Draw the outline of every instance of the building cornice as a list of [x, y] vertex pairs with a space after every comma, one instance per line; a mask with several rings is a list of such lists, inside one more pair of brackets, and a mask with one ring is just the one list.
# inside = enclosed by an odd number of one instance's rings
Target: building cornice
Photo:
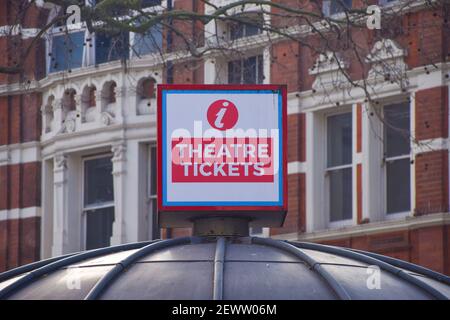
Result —
[[424, 215], [416, 217], [408, 216], [406, 218], [399, 220], [386, 220], [378, 222], [372, 222], [365, 224], [344, 227], [331, 230], [327, 230], [304, 233], [292, 233], [272, 236], [274, 238], [286, 240], [311, 241], [317, 242], [320, 241], [326, 241], [344, 239], [371, 235], [406, 230], [412, 230], [429, 227], [448, 225], [450, 224], [450, 214], [449, 212]]

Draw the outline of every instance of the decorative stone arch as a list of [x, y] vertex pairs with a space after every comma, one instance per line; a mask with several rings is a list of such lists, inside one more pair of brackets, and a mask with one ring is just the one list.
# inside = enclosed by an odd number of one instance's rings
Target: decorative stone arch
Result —
[[94, 84], [89, 84], [84, 87], [81, 97], [81, 106], [82, 122], [91, 122], [95, 121], [97, 112], [96, 106], [97, 104], [97, 88]]
[[138, 81], [136, 90], [137, 96], [137, 114], [139, 115], [146, 114], [155, 113], [156, 109], [156, 88], [157, 82], [154, 78], [149, 76], [149, 77], [142, 78]]
[[76, 97], [77, 91], [73, 88], [69, 88], [64, 91], [62, 98], [62, 108], [66, 116], [69, 112], [73, 111], [76, 111]]
[[63, 128], [65, 132], [71, 132], [75, 131], [76, 122], [76, 118], [80, 116], [78, 111], [77, 105], [79, 101], [77, 97], [77, 92], [75, 88], [69, 88], [65, 90], [61, 99], [62, 116], [62, 120]]
[[102, 87], [101, 94], [101, 112], [100, 119], [103, 124], [108, 125], [112, 122], [116, 115], [117, 97], [118, 89], [117, 82], [113, 80], [109, 80], [104, 83]]
[[54, 123], [54, 114], [55, 100], [55, 96], [51, 93], [47, 98], [45, 103], [42, 108], [43, 131], [44, 134], [53, 131]]

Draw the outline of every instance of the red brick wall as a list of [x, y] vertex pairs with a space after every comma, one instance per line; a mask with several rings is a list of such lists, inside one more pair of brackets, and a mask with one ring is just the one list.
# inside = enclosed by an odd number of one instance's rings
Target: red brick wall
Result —
[[294, 92], [299, 90], [300, 78], [306, 75], [300, 72], [300, 61], [299, 57], [300, 53], [300, 46], [298, 43], [291, 41], [285, 41], [273, 44], [271, 51], [271, 70], [270, 74], [271, 78], [271, 83], [276, 84], [287, 84], [288, 88], [288, 92]]
[[444, 212], [448, 211], [448, 150], [440, 150], [420, 154], [416, 156], [415, 164], [416, 178], [416, 206], [415, 210], [417, 215], [439, 212]]
[[196, 62], [189, 62], [177, 64], [173, 65], [173, 83], [178, 84], [202, 84], [204, 81], [204, 65], [202, 61]]
[[448, 245], [444, 244], [444, 227], [431, 227], [429, 228], [418, 229], [411, 232], [411, 240], [412, 244], [411, 257], [411, 261], [422, 266], [430, 268], [439, 272], [444, 272], [444, 251]]
[[4, 166], [0, 166], [0, 210], [40, 206], [41, 198], [41, 162], [32, 162], [28, 163], [16, 164]]
[[306, 193], [305, 186], [306, 188], [306, 176], [304, 173], [292, 174], [288, 175], [288, 211], [282, 228], [271, 228], [270, 231], [271, 235], [276, 235], [285, 233], [289, 233], [302, 232], [306, 230], [306, 201], [305, 197]]
[[[192, 228], [175, 228], [173, 229], [172, 230], [172, 238], [174, 238], [181, 237], [192, 236]], [[166, 230], [163, 234], [164, 238], [167, 238]]]
[[0, 221], [0, 272], [25, 264], [33, 262], [39, 259], [40, 229], [40, 217], [34, 217], [32, 218], [6, 220]]
[[5, 96], [0, 96], [0, 145], [22, 143], [32, 141], [38, 141], [40, 137], [41, 127], [41, 115], [40, 111], [41, 101], [41, 93], [28, 93], [23, 95]]
[[[175, 32], [172, 32], [173, 39], [172, 46], [172, 51], [181, 50], [186, 50], [187, 46], [192, 43], [197, 43], [200, 47], [203, 42], [204, 38], [203, 25], [200, 21], [183, 21], [174, 19], [173, 26], [174, 30], [181, 31], [183, 32], [183, 36], [179, 35]], [[190, 12], [195, 11], [200, 13], [204, 13], [204, 4], [202, 1], [182, 0], [174, 1], [174, 10], [181, 10]]]
[[430, 139], [444, 137], [448, 137], [448, 86], [441, 86], [433, 88], [417, 91], [415, 96], [416, 108], [416, 119], [415, 121], [416, 131], [415, 135], [417, 140]]
[[297, 161], [304, 162], [306, 159], [306, 126], [305, 115], [306, 114], [302, 113], [297, 114], [289, 115], [287, 119], [288, 126], [287, 130], [288, 146], [288, 155], [287, 160], [288, 162]]
[[450, 271], [449, 263], [450, 243], [448, 236], [450, 230], [450, 226], [442, 226], [425, 227], [416, 229], [382, 233], [370, 235], [351, 237], [344, 237], [340, 239], [324, 241], [319, 241], [324, 244], [333, 245], [352, 248], [374, 252], [411, 262], [431, 269], [449, 275]]

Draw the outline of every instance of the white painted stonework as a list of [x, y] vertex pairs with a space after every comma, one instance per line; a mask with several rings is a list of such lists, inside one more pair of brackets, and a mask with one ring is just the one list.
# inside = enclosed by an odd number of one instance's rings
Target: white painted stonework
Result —
[[[82, 197], [83, 191], [83, 169], [82, 162], [84, 157], [100, 154], [111, 155], [113, 164], [115, 222], [113, 226], [111, 245], [144, 240], [151, 238], [151, 221], [148, 203], [147, 183], [150, 170], [148, 151], [149, 146], [156, 143], [156, 97], [150, 100], [141, 99], [137, 87], [142, 79], [151, 78], [155, 80], [155, 85], [162, 82], [162, 69], [157, 66], [140, 67], [125, 73], [121, 67], [110, 69], [114, 62], [101, 67], [96, 73], [79, 73], [67, 82], [62, 77], [51, 80], [43, 92], [43, 119], [40, 156], [43, 162], [42, 169], [43, 191], [42, 226], [42, 257], [54, 256], [84, 249]], [[95, 107], [86, 108], [80, 96], [86, 88], [93, 85], [97, 88]], [[68, 89], [74, 89], [76, 106], [75, 111], [65, 112], [63, 104], [64, 92]], [[116, 85], [115, 103], [105, 103], [104, 87], [113, 81]], [[27, 160], [36, 159], [28, 152], [22, 152]], [[15, 159], [14, 150], [9, 150], [9, 159]], [[6, 151], [0, 150], [0, 159], [6, 158]]]

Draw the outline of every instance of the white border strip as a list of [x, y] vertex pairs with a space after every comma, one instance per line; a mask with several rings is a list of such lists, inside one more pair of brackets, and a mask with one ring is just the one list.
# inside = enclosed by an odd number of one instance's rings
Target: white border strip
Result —
[[41, 157], [40, 142], [34, 141], [36, 142], [30, 142], [18, 144], [6, 145], [0, 146], [0, 166], [3, 165], [24, 163], [35, 162], [41, 161]]
[[13, 220], [18, 219], [22, 219], [36, 217], [40, 217], [41, 215], [41, 208], [39, 207], [29, 207], [27, 208], [20, 208], [5, 210], [0, 210], [0, 221]]
[[291, 174], [306, 173], [306, 162], [303, 162], [296, 161], [292, 162], [289, 162], [288, 165], [288, 175]]

